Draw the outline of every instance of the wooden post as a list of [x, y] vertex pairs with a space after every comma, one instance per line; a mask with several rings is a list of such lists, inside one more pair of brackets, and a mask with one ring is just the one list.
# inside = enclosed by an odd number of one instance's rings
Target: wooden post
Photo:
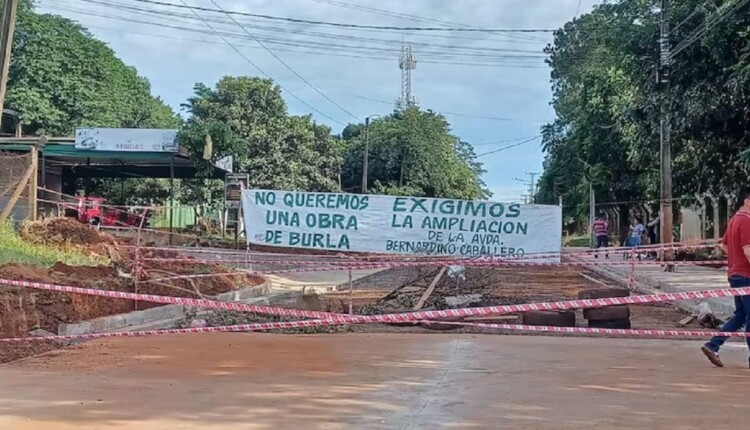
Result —
[[348, 271], [349, 294], [349, 315], [353, 315], [353, 279], [351, 266]]
[[1, 114], [4, 108], [4, 101], [6, 92], [9, 69], [14, 33], [18, 0], [4, 0], [2, 7], [2, 18], [0, 24], [0, 122], [1, 120]]
[[31, 163], [30, 167], [33, 171], [29, 179], [28, 190], [28, 219], [34, 222], [37, 218], [37, 205], [38, 201], [37, 197], [38, 187], [38, 156], [39, 152], [37, 147], [32, 147], [30, 152], [31, 158]]
[[434, 290], [436, 286], [446, 271], [448, 267], [442, 267], [420, 299], [414, 308], [414, 310], [420, 310], [424, 305]]

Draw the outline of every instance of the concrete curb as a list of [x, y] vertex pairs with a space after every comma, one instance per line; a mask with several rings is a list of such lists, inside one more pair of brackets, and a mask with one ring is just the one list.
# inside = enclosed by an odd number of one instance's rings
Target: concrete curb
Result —
[[[112, 315], [72, 324], [59, 324], [58, 335], [77, 335], [104, 332], [123, 331], [132, 326], [142, 326], [167, 320], [178, 320], [184, 317], [184, 305], [166, 305], [139, 311], [135, 311], [125, 314]], [[216, 301], [240, 301], [269, 295], [271, 291], [270, 282], [265, 282], [259, 285], [216, 295]]]
[[[719, 318], [726, 319], [730, 317], [735, 311], [734, 307], [718, 300], [707, 299], [705, 300], [693, 300], [672, 302], [674, 305], [692, 314], [696, 312], [699, 305], [704, 302], [708, 303], [712, 313]], [[648, 276], [640, 275], [636, 272], [634, 276], [635, 283], [634, 286], [636, 292], [643, 294], [651, 294], [659, 292], [678, 293], [685, 292], [684, 290], [674, 287], [667, 282], [661, 281]], [[616, 283], [627, 288], [629, 283], [628, 279], [631, 275], [607, 269], [605, 266], [589, 266], [587, 269]]]

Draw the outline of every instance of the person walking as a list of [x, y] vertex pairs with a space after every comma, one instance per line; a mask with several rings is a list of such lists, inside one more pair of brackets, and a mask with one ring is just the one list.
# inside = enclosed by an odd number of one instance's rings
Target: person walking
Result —
[[[604, 214], [600, 213], [593, 225], [593, 227], [596, 239], [596, 249], [609, 247], [608, 222]], [[605, 251], [605, 258], [609, 258], [608, 252]], [[599, 254], [597, 251], [594, 256], [598, 258]]]
[[[643, 224], [643, 219], [640, 217], [635, 217], [633, 225], [630, 228], [630, 233], [627, 245], [634, 250], [633, 253], [637, 253], [636, 249], [641, 246], [643, 234], [646, 230]], [[641, 257], [638, 253], [638, 259], [640, 260]]]
[[[731, 288], [750, 287], [750, 188], [743, 188], [738, 195], [736, 213], [730, 220], [720, 246], [723, 252], [727, 254], [728, 264], [728, 280]], [[735, 296], [734, 300], [735, 306], [735, 314], [721, 327], [721, 332], [736, 332], [744, 326], [746, 331], [750, 332], [750, 296]], [[719, 350], [728, 337], [716, 336], [706, 343], [701, 349], [710, 362], [717, 367], [724, 367], [719, 355]], [[746, 338], [747, 344], [750, 349], [750, 338]]]
[[[659, 239], [660, 217], [658, 216], [647, 224], [649, 241], [649, 245], [655, 245], [659, 243]], [[657, 252], [653, 249], [648, 255], [647, 259], [656, 259], [658, 256]]]

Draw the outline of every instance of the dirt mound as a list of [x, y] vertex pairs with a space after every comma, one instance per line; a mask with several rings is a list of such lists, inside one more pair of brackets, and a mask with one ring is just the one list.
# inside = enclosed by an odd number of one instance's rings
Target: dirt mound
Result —
[[[68, 323], [131, 311], [135, 309], [135, 304], [132, 300], [113, 299], [105, 297], [69, 294], [23, 288], [5, 287], [0, 286], [0, 337], [23, 336], [35, 327], [56, 333], [59, 323]], [[114, 266], [70, 266], [59, 262], [50, 268], [17, 264], [0, 265], [0, 278], [55, 284], [67, 285], [104, 290], [135, 292], [134, 278], [129, 273], [122, 273]], [[196, 273], [196, 267], [169, 265], [169, 271], [146, 273], [137, 287], [137, 293], [182, 297], [210, 297], [214, 295], [263, 283], [262, 278], [242, 274], [190, 279], [175, 279], [153, 282], [156, 278]], [[161, 305], [154, 303], [140, 302], [137, 309], [145, 309]], [[210, 267], [212, 271], [224, 270], [228, 268]]]
[[118, 276], [116, 268], [111, 266], [70, 266], [58, 261], [47, 271], [58, 277], [79, 278], [92, 280], [97, 279], [108, 279], [115, 278]]
[[22, 238], [31, 242], [52, 245], [69, 245], [67, 244], [88, 246], [97, 245], [110, 245], [115, 246], [117, 243], [114, 237], [106, 233], [101, 232], [88, 225], [80, 223], [72, 218], [60, 217], [48, 218], [38, 221], [29, 222], [25, 223], [20, 233]]

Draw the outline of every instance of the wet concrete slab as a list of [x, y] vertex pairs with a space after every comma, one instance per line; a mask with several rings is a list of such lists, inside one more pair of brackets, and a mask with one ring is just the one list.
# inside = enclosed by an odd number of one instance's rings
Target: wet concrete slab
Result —
[[683, 341], [432, 334], [361, 334], [299, 336], [237, 333], [103, 340], [0, 366], [0, 428], [24, 430], [157, 429], [397, 429], [693, 429], [743, 428], [746, 420], [746, 400], [750, 391], [750, 372], [746, 365], [747, 350], [733, 345], [721, 353], [728, 368], [712, 369], [698, 350], [700, 342]]

